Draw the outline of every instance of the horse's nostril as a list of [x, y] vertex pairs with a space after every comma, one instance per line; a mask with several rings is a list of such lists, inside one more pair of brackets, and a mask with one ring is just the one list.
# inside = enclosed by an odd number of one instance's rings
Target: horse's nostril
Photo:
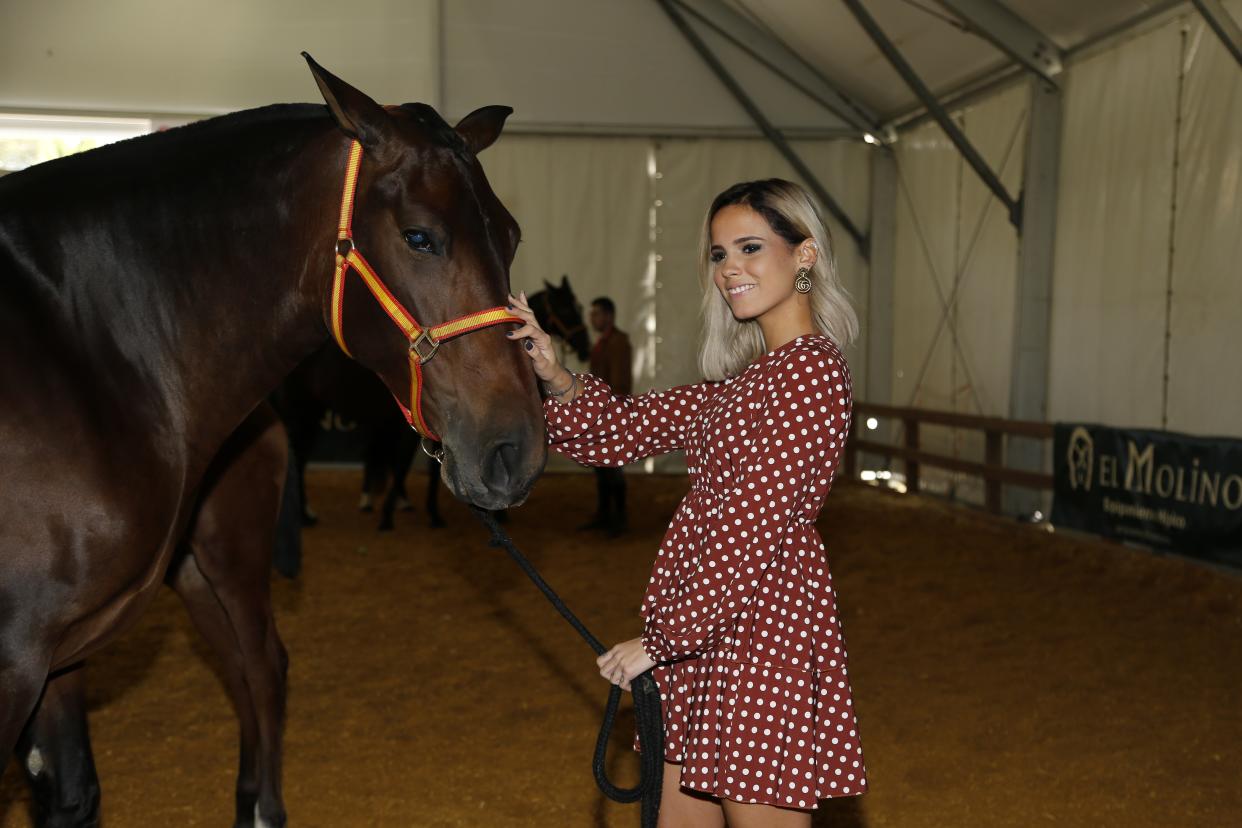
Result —
[[502, 442], [495, 445], [489, 455], [485, 466], [487, 473], [486, 483], [493, 489], [504, 490], [508, 488], [514, 479], [520, 463], [520, 456], [518, 447], [514, 443]]

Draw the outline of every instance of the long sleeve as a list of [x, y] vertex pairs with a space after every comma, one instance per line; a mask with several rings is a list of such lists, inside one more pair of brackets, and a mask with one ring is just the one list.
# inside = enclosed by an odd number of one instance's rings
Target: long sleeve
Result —
[[[700, 551], [694, 560], [665, 571], [658, 566], [644, 611], [646, 621], [642, 641], [646, 651], [656, 661], [671, 661], [714, 650], [738, 627], [738, 615], [781, 585], [765, 578], [788, 533], [812, 524], [830, 485], [848, 433], [852, 401], [849, 372], [835, 347], [793, 349], [769, 368], [764, 407], [756, 416], [747, 437], [749, 451], [734, 463], [732, 478], [724, 480], [723, 498], [704, 515], [696, 515], [685, 530], [687, 544], [696, 541]], [[731, 436], [723, 432], [704, 436], [711, 446]], [[729, 429], [735, 424], [726, 422], [716, 428]]]
[[570, 403], [560, 403], [550, 398], [543, 403], [549, 443], [554, 450], [584, 464], [592, 466], [620, 466], [648, 456], [683, 449], [705, 403], [715, 391], [715, 383], [680, 386], [663, 392], [650, 392], [636, 397], [614, 393], [606, 383], [591, 374], [578, 374], [579, 392]]

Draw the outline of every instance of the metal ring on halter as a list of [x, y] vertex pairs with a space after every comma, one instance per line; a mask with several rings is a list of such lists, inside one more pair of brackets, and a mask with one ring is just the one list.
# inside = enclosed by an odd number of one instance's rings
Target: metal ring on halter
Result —
[[420, 446], [426, 455], [437, 462], [443, 463], [444, 449], [442, 443], [434, 443], [439, 447], [433, 451], [427, 447], [433, 442], [424, 437], [420, 437]]
[[420, 332], [416, 338], [410, 341], [410, 351], [418, 357], [420, 364], [425, 364], [434, 356], [439, 347], [440, 343], [429, 335], [428, 331], [425, 330]]

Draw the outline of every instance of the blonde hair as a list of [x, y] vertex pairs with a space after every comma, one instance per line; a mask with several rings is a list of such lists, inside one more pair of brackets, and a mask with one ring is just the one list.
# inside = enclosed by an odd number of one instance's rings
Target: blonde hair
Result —
[[702, 309], [703, 323], [699, 362], [703, 375], [710, 380], [721, 380], [738, 374], [768, 350], [760, 327], [755, 320], [738, 321], [712, 279], [711, 244], [711, 221], [720, 210], [729, 205], [744, 205], [762, 215], [774, 232], [793, 247], [810, 238], [817, 245], [818, 255], [809, 275], [812, 285], [810, 296], [813, 323], [817, 331], [829, 337], [842, 348], [854, 340], [858, 332], [858, 321], [849, 298], [838, 277], [831, 237], [809, 194], [798, 184], [776, 178], [735, 184], [719, 194], [708, 209], [702, 229], [699, 262], [700, 279], [704, 290]]

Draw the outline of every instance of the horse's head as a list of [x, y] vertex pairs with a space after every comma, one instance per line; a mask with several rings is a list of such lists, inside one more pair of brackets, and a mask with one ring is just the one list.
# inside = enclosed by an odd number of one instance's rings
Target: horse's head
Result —
[[573, 349], [579, 360], [588, 361], [590, 344], [582, 313], [582, 307], [572, 289], [566, 275], [562, 277], [561, 283], [557, 286], [544, 279], [544, 289], [530, 296], [531, 306], [541, 327], [549, 333], [562, 339]]
[[[546, 459], [545, 435], [538, 391], [528, 357], [503, 334], [514, 326], [495, 322], [505, 317], [510, 269], [520, 234], [518, 224], [494, 194], [475, 155], [496, 140], [511, 109], [493, 105], [476, 111], [450, 128], [431, 107], [419, 103], [385, 108], [306, 58], [339, 129], [361, 149], [351, 218], [344, 218], [335, 241], [339, 273], [324, 299], [325, 320], [350, 354], [379, 375], [422, 431], [443, 443], [444, 480], [456, 496], [488, 509], [505, 508], [524, 499]], [[466, 321], [467, 334], [436, 326], [496, 307], [491, 316]], [[331, 162], [344, 185], [347, 165], [338, 154]], [[330, 209], [333, 223], [348, 210], [334, 202]]]

